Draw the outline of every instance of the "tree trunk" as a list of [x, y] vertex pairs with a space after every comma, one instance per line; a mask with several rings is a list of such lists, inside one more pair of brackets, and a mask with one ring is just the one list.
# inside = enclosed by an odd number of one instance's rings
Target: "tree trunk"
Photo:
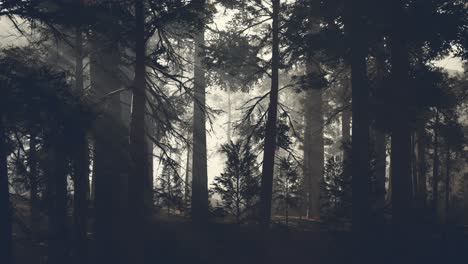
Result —
[[227, 139], [228, 145], [231, 141], [232, 133], [232, 108], [231, 93], [232, 95], [231, 87], [228, 85], [227, 91], [228, 95], [228, 114], [227, 131]]
[[437, 224], [438, 214], [438, 194], [439, 172], [439, 157], [438, 153], [439, 143], [439, 139], [438, 135], [439, 131], [438, 125], [439, 127], [440, 118], [438, 110], [436, 110], [436, 118], [434, 126], [434, 140], [433, 144], [434, 150], [433, 159], [432, 192], [432, 197], [431, 208], [433, 212], [433, 219]]
[[148, 212], [146, 212], [144, 191], [149, 177], [148, 174], [149, 170], [147, 137], [146, 133], [145, 114], [147, 100], [145, 59], [146, 55], [144, 4], [144, 0], [135, 0], [135, 7], [136, 26], [135, 35], [135, 52], [136, 56], [135, 67], [135, 77], [133, 87], [132, 107], [130, 129], [130, 146], [131, 168], [131, 179], [129, 179], [129, 215], [130, 219], [129, 223], [132, 228], [132, 232], [129, 232], [129, 259], [132, 263], [139, 264], [144, 263], [144, 240], [146, 227], [148, 219]]
[[7, 157], [6, 134], [4, 128], [4, 118], [1, 108], [0, 111], [0, 263], [12, 263], [13, 259], [12, 256], [12, 212], [10, 204], [9, 185], [8, 173], [7, 164]]
[[409, 77], [409, 57], [404, 36], [401, 35], [404, 30], [404, 15], [403, 4], [399, 1], [392, 1], [391, 8], [394, 21], [390, 36], [391, 55], [393, 86], [396, 95], [393, 99], [394, 111], [396, 118], [391, 128], [391, 140], [392, 192], [392, 209], [393, 213], [392, 218], [393, 224], [396, 232], [396, 236], [403, 240], [407, 234], [406, 229], [411, 219], [412, 190], [411, 173], [411, 141], [410, 114], [410, 102], [408, 101]]
[[413, 201], [416, 201], [417, 195], [418, 181], [417, 170], [416, 151], [416, 138], [415, 133], [412, 132], [411, 135], [411, 184], [411, 191], [412, 197], [411, 197]]
[[263, 157], [262, 174], [260, 200], [260, 223], [263, 228], [268, 228], [270, 224], [271, 220], [272, 190], [273, 186], [274, 163], [276, 147], [276, 137], [277, 133], [276, 129], [278, 100], [279, 81], [278, 77], [279, 73], [279, 18], [280, 0], [272, 0], [273, 7], [272, 16], [272, 65], [270, 99], [266, 124]]
[[48, 135], [45, 142], [48, 158], [48, 169], [47, 176], [48, 182], [47, 186], [48, 192], [48, 213], [49, 217], [48, 230], [48, 251], [49, 263], [56, 264], [68, 263], [69, 254], [68, 249], [67, 212], [67, 170], [68, 160], [66, 156], [67, 152], [66, 148], [64, 148], [65, 142], [63, 135], [58, 135], [54, 133], [56, 135]]
[[129, 174], [128, 139], [128, 130], [122, 120], [122, 109], [119, 95], [106, 96], [110, 93], [121, 88], [122, 84], [119, 78], [119, 69], [120, 55], [118, 49], [108, 36], [95, 33], [92, 38], [92, 45], [90, 61], [91, 86], [95, 96], [96, 103], [100, 108], [100, 113], [94, 124], [93, 133], [94, 144], [93, 175], [94, 209], [95, 214], [94, 231], [96, 243], [96, 263], [125, 263], [126, 245], [126, 238], [122, 233], [125, 228], [125, 218], [128, 214], [126, 210], [128, 205], [127, 183]]
[[376, 181], [376, 193], [377, 197], [375, 205], [378, 210], [382, 210], [385, 206], [385, 198], [386, 190], [385, 186], [386, 176], [386, 137], [384, 133], [380, 131], [375, 129], [374, 132], [374, 146], [375, 158], [376, 160], [374, 169], [375, 173]]
[[37, 161], [38, 163], [37, 156], [37, 140], [35, 134], [31, 134], [30, 136], [28, 156], [28, 163], [30, 171], [29, 170], [30, 192], [30, 200], [31, 214], [30, 218], [31, 224], [31, 228], [33, 235], [34, 239], [36, 238], [36, 234], [39, 229], [39, 211], [37, 200], [38, 202], [38, 178]]
[[[76, 135], [75, 149], [73, 152], [73, 161], [74, 173], [73, 177], [74, 187], [74, 235], [75, 243], [74, 247], [77, 263], [87, 263], [87, 223], [89, 196], [89, 152], [87, 136], [85, 130], [79, 127], [75, 129]], [[76, 81], [75, 86], [76, 91], [83, 92], [84, 87], [83, 82], [83, 46], [82, 33], [80, 29], [77, 29], [76, 38], [76, 54], [75, 77]]]
[[368, 51], [365, 32], [365, 24], [362, 12], [365, 10], [363, 1], [357, 1], [345, 6], [348, 19], [347, 24], [351, 47], [351, 77], [352, 123], [351, 157], [352, 193], [352, 225], [356, 246], [355, 250], [356, 257], [356, 261], [360, 261], [367, 256], [365, 243], [368, 232], [370, 216], [370, 193], [371, 189], [370, 182], [370, 155], [369, 128], [370, 124], [369, 119], [369, 86], [367, 78], [367, 70], [366, 59]]
[[449, 225], [450, 219], [450, 189], [451, 191], [450, 184], [450, 165], [451, 159], [450, 148], [447, 144], [446, 151], [446, 170], [445, 189], [445, 223]]
[[426, 143], [427, 137], [425, 129], [425, 120], [421, 120], [418, 124], [416, 133], [417, 147], [417, 161], [418, 189], [417, 193], [418, 199], [418, 203], [421, 208], [426, 208], [427, 195], [426, 178], [427, 169], [426, 158]]
[[[308, 185], [306, 186], [307, 196], [307, 207], [308, 217], [316, 219], [320, 218], [320, 185], [323, 178], [324, 160], [323, 114], [322, 105], [323, 104], [321, 87], [307, 87], [306, 113], [306, 131], [304, 141], [305, 150], [308, 153], [304, 155], [305, 172], [304, 176]], [[312, 63], [307, 63], [307, 72], [310, 77], [318, 73], [318, 67]], [[309, 83], [313, 83], [311, 80]]]
[[349, 145], [351, 141], [351, 133], [350, 135], [351, 127], [351, 107], [349, 107], [349, 87], [345, 86], [343, 89], [342, 102], [341, 102], [343, 109], [341, 113], [341, 127], [342, 137], [341, 142], [342, 140], [343, 154], [343, 164], [344, 168], [349, 166], [349, 156], [350, 152]]
[[[191, 197], [190, 193], [190, 189], [192, 174], [192, 160], [191, 160], [193, 156], [192, 149], [190, 143], [188, 143], [187, 146], [186, 169], [185, 173], [184, 196], [186, 215], [189, 215], [189, 210], [191, 206], [191, 200], [190, 202]], [[188, 130], [187, 135], [187, 139], [190, 137], [190, 133]]]
[[[208, 216], [208, 190], [207, 167], [206, 127], [206, 106], [205, 97], [206, 95], [205, 72], [203, 64], [203, 53], [205, 42], [205, 31], [204, 24], [198, 33], [194, 37], [195, 42], [194, 61], [194, 100], [193, 134], [192, 181], [192, 195], [191, 204], [192, 220], [197, 223], [206, 223]], [[196, 1], [196, 8], [201, 11], [205, 8], [205, 0]]]

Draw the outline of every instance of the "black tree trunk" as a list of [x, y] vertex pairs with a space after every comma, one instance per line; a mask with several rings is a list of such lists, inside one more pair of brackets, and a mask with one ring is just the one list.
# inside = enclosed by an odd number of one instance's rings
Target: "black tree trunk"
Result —
[[12, 221], [9, 190], [9, 183], [7, 165], [6, 132], [5, 134], [4, 127], [3, 114], [0, 109], [0, 263], [12, 263]]
[[268, 228], [270, 224], [271, 218], [272, 191], [273, 185], [274, 163], [276, 147], [276, 129], [277, 117], [279, 76], [279, 18], [280, 0], [272, 0], [273, 4], [272, 21], [272, 34], [273, 38], [272, 43], [272, 65], [270, 99], [267, 118], [265, 135], [263, 157], [262, 174], [260, 200], [260, 222], [263, 228]]

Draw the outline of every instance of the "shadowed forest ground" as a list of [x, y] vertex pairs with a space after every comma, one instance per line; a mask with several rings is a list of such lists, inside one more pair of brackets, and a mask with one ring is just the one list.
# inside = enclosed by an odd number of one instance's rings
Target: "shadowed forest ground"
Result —
[[[207, 227], [194, 226], [185, 216], [162, 215], [153, 218], [147, 233], [149, 237], [147, 242], [146, 263], [187, 263], [200, 264], [221, 263], [225, 264], [246, 263], [269, 263], [273, 264], [296, 263], [308, 263], [329, 264], [348, 263], [352, 256], [352, 243], [350, 231], [332, 231], [329, 226], [323, 225], [316, 221], [296, 219], [291, 219], [289, 228], [283, 224], [284, 220], [277, 217], [272, 229], [263, 234], [256, 225], [238, 225], [214, 220]], [[422, 230], [432, 230], [429, 226], [420, 225], [420, 231], [415, 231], [415, 240], [408, 243], [411, 247], [411, 252], [397, 260], [391, 249], [390, 230], [385, 231], [382, 238], [374, 241], [368, 250], [370, 259], [375, 259], [375, 263], [462, 263], [468, 256], [468, 229], [459, 227], [450, 231], [449, 238], [446, 243], [440, 232], [434, 228], [432, 233]], [[24, 237], [24, 233], [17, 224], [15, 251], [16, 264], [37, 263], [46, 263], [46, 244], [42, 241], [34, 243]], [[92, 235], [90, 233], [90, 251], [93, 247]]]

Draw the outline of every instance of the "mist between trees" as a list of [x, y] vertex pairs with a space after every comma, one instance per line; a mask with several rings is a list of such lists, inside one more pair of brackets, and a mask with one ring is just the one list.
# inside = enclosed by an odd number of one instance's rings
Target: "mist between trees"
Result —
[[461, 0], [333, 0], [209, 0], [176, 1], [126, 0], [7, 0], [0, 5], [0, 71], [0, 263], [197, 263], [453, 263], [467, 260], [468, 236], [467, 100], [468, 84], [468, 4]]

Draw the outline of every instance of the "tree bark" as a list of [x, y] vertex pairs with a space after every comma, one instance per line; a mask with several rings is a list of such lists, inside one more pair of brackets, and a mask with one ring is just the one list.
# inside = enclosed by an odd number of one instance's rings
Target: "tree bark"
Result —
[[[73, 161], [74, 173], [73, 177], [74, 187], [74, 235], [75, 243], [74, 247], [77, 263], [85, 263], [88, 261], [87, 256], [87, 222], [89, 198], [89, 153], [88, 142], [86, 132], [83, 128], [79, 127], [76, 130], [76, 137], [75, 148], [73, 152]], [[76, 80], [75, 87], [76, 91], [83, 92], [84, 87], [83, 82], [83, 42], [81, 29], [77, 29], [76, 36], [76, 48], [75, 78]]]
[[352, 127], [351, 154], [351, 169], [352, 179], [351, 183], [352, 191], [352, 225], [356, 248], [355, 247], [356, 261], [362, 260], [366, 255], [365, 251], [369, 225], [370, 215], [370, 194], [371, 190], [370, 181], [370, 141], [369, 128], [370, 124], [369, 119], [369, 86], [367, 78], [367, 70], [366, 59], [368, 51], [366, 40], [364, 17], [363, 10], [365, 10], [364, 1], [354, 1], [346, 4], [347, 25], [350, 42], [351, 54], [350, 62], [351, 66], [351, 82], [352, 118], [353, 122]]
[[0, 263], [12, 263], [13, 260], [12, 255], [12, 212], [10, 204], [10, 199], [9, 184], [7, 164], [7, 156], [6, 135], [4, 127], [4, 118], [1, 108], [0, 111]]
[[91, 84], [95, 97], [96, 103], [100, 108], [100, 112], [95, 122], [93, 130], [94, 147], [93, 174], [94, 209], [95, 215], [94, 230], [96, 245], [96, 263], [108, 262], [115, 263], [124, 263], [126, 251], [125, 237], [122, 233], [126, 226], [125, 219], [127, 215], [128, 197], [127, 187], [128, 176], [130, 172], [128, 152], [128, 130], [122, 120], [122, 112], [119, 94], [112, 96], [105, 95], [120, 88], [122, 84], [120, 80], [119, 68], [120, 56], [118, 49], [108, 36], [95, 33], [92, 37], [92, 47], [90, 57], [90, 66]]
[[451, 157], [450, 148], [447, 144], [446, 149], [446, 170], [445, 189], [445, 223], [449, 225], [450, 219], [450, 189], [451, 191], [450, 184], [450, 169]]
[[277, 132], [276, 130], [277, 118], [279, 79], [279, 61], [280, 57], [279, 48], [279, 18], [280, 0], [272, 0], [272, 37], [272, 63], [270, 99], [266, 124], [263, 157], [260, 202], [260, 223], [263, 228], [267, 228], [270, 226], [271, 218], [272, 191], [273, 185], [274, 163], [276, 147], [276, 141]]
[[[185, 174], [184, 195], [185, 206], [186, 214], [187, 215], [189, 214], [189, 210], [191, 207], [191, 197], [190, 190], [192, 175], [192, 156], [193, 158], [192, 149], [190, 143], [187, 143], [186, 169]], [[187, 134], [187, 139], [190, 138], [190, 131], [188, 131]]]
[[228, 85], [227, 91], [228, 95], [228, 114], [227, 131], [227, 139], [228, 145], [231, 141], [232, 133], [232, 108], [231, 93], [232, 95], [231, 87]]
[[48, 158], [47, 184], [48, 194], [48, 213], [49, 217], [48, 230], [48, 249], [49, 263], [56, 264], [68, 263], [69, 252], [67, 222], [67, 165], [68, 167], [67, 150], [64, 148], [65, 144], [64, 136], [59, 132], [58, 134], [54, 133], [47, 135], [47, 139], [45, 141]]
[[[205, 25], [199, 30], [194, 37], [195, 44], [194, 59], [194, 100], [193, 134], [192, 181], [192, 195], [191, 204], [192, 220], [197, 223], [201, 224], [206, 222], [208, 217], [208, 190], [207, 167], [206, 127], [206, 93], [205, 72], [203, 64], [203, 53], [205, 42]], [[201, 11], [205, 8], [205, 0], [200, 0], [196, 2], [196, 8]]]
[[34, 133], [30, 135], [28, 157], [28, 163], [30, 171], [29, 170], [30, 192], [30, 200], [31, 214], [30, 218], [31, 224], [31, 228], [34, 239], [39, 228], [38, 221], [39, 221], [38, 200], [38, 178], [37, 161], [38, 163], [37, 156], [37, 141], [36, 136]]
[[129, 223], [133, 230], [129, 234], [129, 259], [132, 263], [139, 264], [144, 263], [144, 250], [145, 234], [149, 213], [145, 209], [145, 186], [149, 178], [148, 174], [149, 170], [148, 150], [145, 113], [147, 100], [146, 85], [146, 73], [145, 60], [146, 54], [144, 1], [145, 0], [135, 0], [135, 16], [136, 20], [135, 39], [136, 44], [135, 49], [136, 58], [135, 65], [135, 77], [132, 89], [132, 108], [130, 126], [130, 146], [131, 168], [131, 179], [129, 179], [129, 215], [130, 219]]
[[432, 189], [432, 193], [431, 208], [433, 212], [433, 219], [436, 223], [437, 222], [438, 216], [438, 194], [439, 172], [439, 157], [438, 153], [439, 143], [439, 128], [438, 128], [440, 121], [440, 116], [438, 110], [436, 110], [436, 118], [434, 126], [434, 139], [433, 143], [434, 151], [433, 158]]
[[391, 59], [393, 84], [396, 96], [393, 99], [394, 115], [396, 118], [391, 127], [391, 155], [392, 177], [392, 220], [397, 236], [403, 240], [407, 234], [406, 229], [411, 221], [412, 188], [411, 175], [411, 142], [410, 111], [408, 97], [408, 91], [411, 87], [408, 86], [409, 80], [409, 57], [404, 36], [401, 35], [404, 30], [404, 11], [402, 1], [392, 1], [391, 7], [393, 22], [390, 37]]
[[[304, 163], [305, 171], [304, 175], [306, 184], [307, 200], [307, 217], [316, 219], [320, 218], [320, 186], [323, 178], [324, 160], [324, 142], [323, 127], [322, 92], [321, 87], [307, 87], [306, 112], [306, 119], [304, 145], [304, 149], [307, 153], [304, 154]], [[311, 62], [307, 64], [307, 71], [309, 78], [318, 72], [318, 67]], [[309, 83], [313, 83], [311, 80]]]
[[426, 208], [427, 196], [426, 175], [427, 171], [426, 156], [426, 145], [427, 137], [425, 129], [425, 120], [421, 120], [418, 124], [416, 133], [417, 147], [417, 161], [418, 189], [417, 193], [418, 199], [418, 203], [421, 208]]
[[385, 200], [386, 190], [385, 186], [386, 176], [386, 138], [385, 134], [381, 131], [374, 129], [374, 146], [375, 158], [376, 160], [374, 169], [375, 173], [376, 181], [376, 193], [377, 197], [375, 205], [378, 210], [382, 210], [385, 206]]
[[349, 151], [349, 145], [351, 141], [351, 133], [350, 135], [351, 127], [351, 117], [352, 113], [349, 106], [350, 102], [349, 101], [349, 87], [345, 86], [343, 88], [342, 100], [341, 105], [342, 103], [343, 110], [341, 114], [341, 127], [342, 137], [341, 142], [342, 140], [343, 154], [343, 166], [345, 167], [349, 166]]

